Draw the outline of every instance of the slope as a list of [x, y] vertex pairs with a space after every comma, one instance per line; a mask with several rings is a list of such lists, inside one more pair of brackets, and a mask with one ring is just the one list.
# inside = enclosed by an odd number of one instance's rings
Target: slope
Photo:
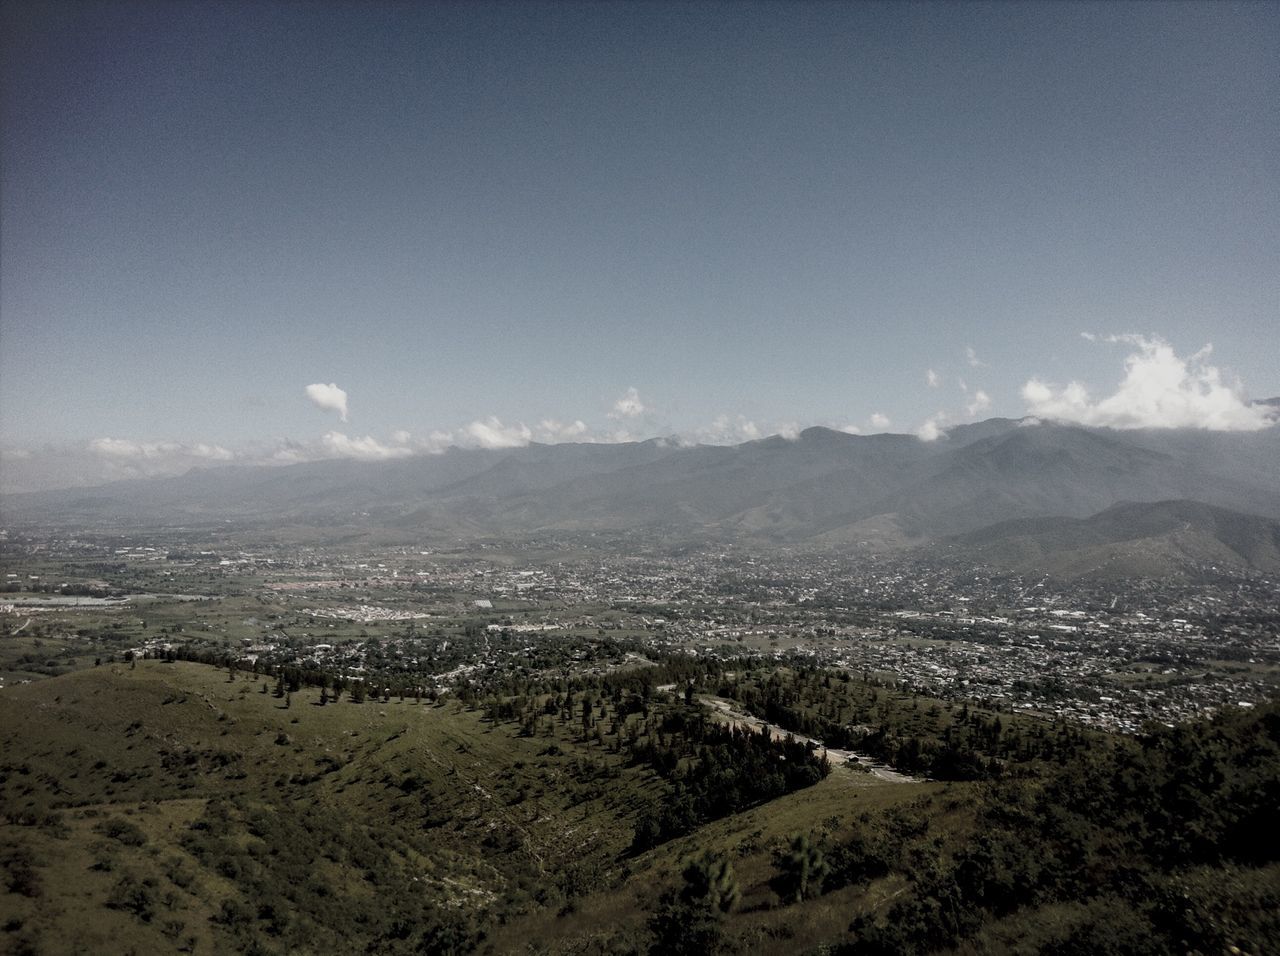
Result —
[[1280, 522], [1181, 499], [1151, 503], [1123, 502], [1085, 519], [1063, 517], [1011, 520], [953, 538], [951, 546], [962, 553], [984, 561], [1022, 571], [1044, 571], [1065, 578], [1096, 577], [1208, 577], [1226, 571], [1280, 572]]

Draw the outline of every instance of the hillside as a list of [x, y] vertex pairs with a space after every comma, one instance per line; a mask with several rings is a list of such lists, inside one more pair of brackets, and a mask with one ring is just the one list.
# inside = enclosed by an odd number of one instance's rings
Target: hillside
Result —
[[[677, 883], [686, 857], [697, 851], [739, 844], [736, 864], [748, 895], [768, 894], [773, 846], [812, 822], [893, 805], [931, 788], [885, 784], [870, 775], [841, 770], [813, 788], [771, 802], [768, 812], [747, 811], [638, 855], [628, 853], [638, 812], [661, 794], [665, 784], [646, 766], [569, 730], [532, 736], [460, 704], [392, 700], [319, 704], [319, 692], [309, 687], [278, 700], [259, 679], [197, 664], [147, 661], [92, 669], [5, 691], [0, 697], [0, 839], [8, 882], [0, 901], [0, 921], [13, 952], [346, 952], [374, 948], [381, 952], [509, 952], [536, 939], [556, 950], [562, 940], [591, 941], [591, 951], [612, 951], [598, 920], [624, 940], [641, 941], [659, 890]], [[841, 933], [847, 917], [824, 907], [789, 930], [822, 938]]]
[[[809, 730], [844, 731], [964, 782], [887, 783], [847, 765], [786, 794], [731, 810], [737, 788], [770, 776], [734, 777], [730, 753], [774, 746], [732, 730], [692, 702], [630, 693], [658, 669], [587, 684], [581, 726], [575, 701], [499, 693], [483, 702], [345, 698], [324, 704], [313, 686], [275, 697], [260, 677], [197, 664], [154, 661], [104, 666], [5, 691], [0, 697], [0, 849], [4, 864], [0, 938], [12, 953], [288, 952], [841, 953], [1046, 952], [1270, 951], [1280, 932], [1270, 900], [1280, 888], [1280, 847], [1265, 825], [1280, 768], [1275, 705], [1170, 730], [1140, 744], [1009, 714], [909, 698], [830, 673], [772, 669], [697, 678], [742, 706]], [[710, 817], [687, 831], [639, 846], [644, 813], [678, 814], [711, 794]], [[624, 744], [647, 705], [666, 729], [640, 748]], [[700, 733], [722, 742], [698, 749]]]
[[1065, 579], [1108, 577], [1209, 578], [1225, 572], [1258, 571], [1280, 574], [1280, 522], [1183, 499], [1150, 503], [1122, 502], [1086, 519], [1061, 517], [1005, 521], [953, 539], [950, 546], [972, 558], [1016, 570], [1046, 572]]

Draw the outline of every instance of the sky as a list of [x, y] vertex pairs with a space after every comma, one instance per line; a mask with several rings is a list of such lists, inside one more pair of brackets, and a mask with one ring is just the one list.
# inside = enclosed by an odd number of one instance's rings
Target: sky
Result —
[[1114, 427], [1261, 428], [1268, 423], [1248, 401], [1280, 393], [1280, 4], [470, 4], [203, 2], [5, 3], [0, 63], [0, 486], [16, 490], [224, 463], [409, 455], [449, 446], [677, 436], [686, 441], [735, 442], [815, 425], [943, 439], [948, 426], [985, 417], [1033, 415]]

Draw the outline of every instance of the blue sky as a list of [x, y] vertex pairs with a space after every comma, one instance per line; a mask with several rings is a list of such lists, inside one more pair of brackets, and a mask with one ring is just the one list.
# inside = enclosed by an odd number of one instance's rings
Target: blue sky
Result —
[[[3, 149], [0, 158], [0, 438], [10, 450], [107, 439], [139, 446], [320, 448], [323, 435], [416, 447], [472, 436], [469, 425], [496, 421], [510, 438], [678, 435], [717, 441], [814, 423], [897, 431], [1051, 407], [1029, 381], [1049, 387], [1056, 410], [1070, 381], [1088, 388], [1087, 410], [1117, 391], [1130, 361], [1153, 357], [1161, 339], [1186, 373], [1185, 388], [1266, 397], [1280, 390], [1280, 8], [1273, 4], [833, 4], [284, 4], [206, 3], [6, 4], [3, 27]], [[334, 383], [348, 395], [347, 420], [307, 399], [306, 386]]]

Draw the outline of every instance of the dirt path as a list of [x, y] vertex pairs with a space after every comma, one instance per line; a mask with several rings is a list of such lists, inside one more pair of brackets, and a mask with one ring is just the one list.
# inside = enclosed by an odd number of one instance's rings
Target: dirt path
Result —
[[[921, 783], [924, 779], [899, 772], [867, 755], [852, 751], [827, 748], [822, 742], [769, 725], [772, 739], [782, 740], [789, 736], [803, 743], [811, 743], [820, 749], [825, 749], [828, 758], [833, 765], [853, 763], [859, 765], [880, 780], [896, 783]], [[745, 727], [757, 732], [767, 723], [763, 720], [735, 709], [732, 702], [716, 697], [699, 696], [698, 700], [726, 718], [731, 725]]]

